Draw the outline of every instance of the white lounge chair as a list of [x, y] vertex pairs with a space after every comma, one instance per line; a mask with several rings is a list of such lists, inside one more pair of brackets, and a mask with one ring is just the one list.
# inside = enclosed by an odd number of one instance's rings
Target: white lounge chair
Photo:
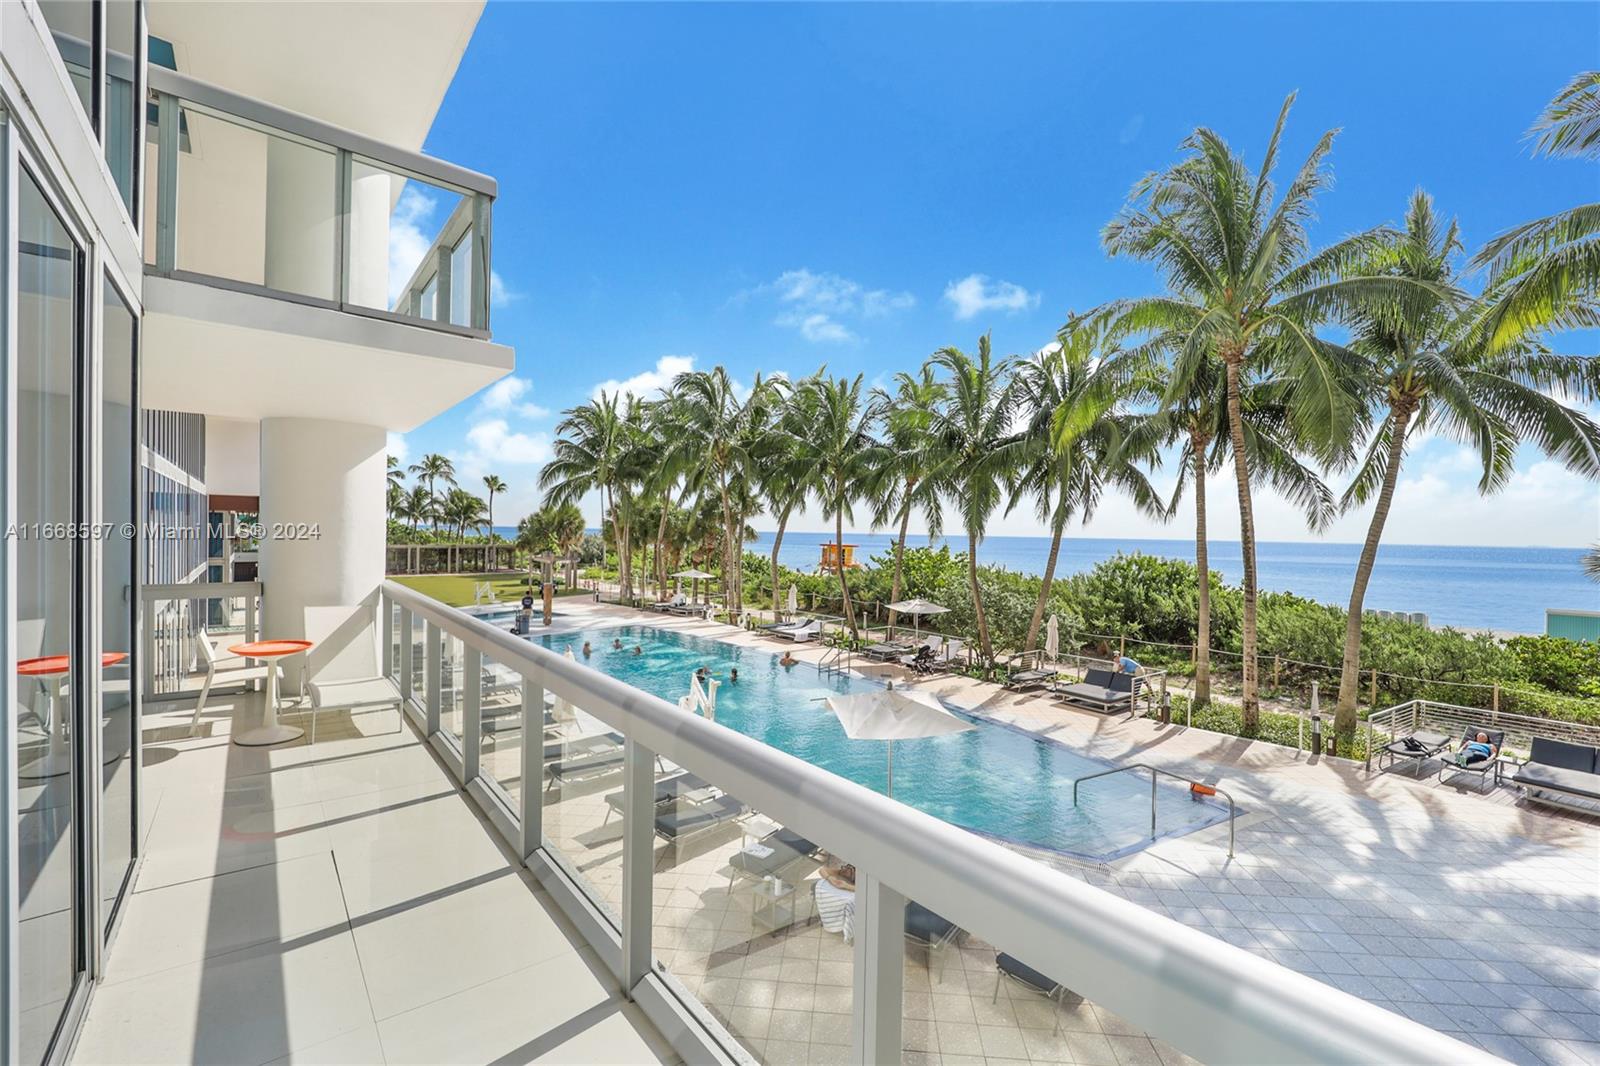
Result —
[[813, 619], [793, 627], [769, 631], [774, 635], [797, 642], [819, 639], [822, 634], [822, 624], [820, 620]]
[[[395, 682], [381, 673], [378, 638], [372, 609], [365, 605], [308, 607], [304, 609], [305, 634], [314, 645], [307, 653], [306, 667], [312, 711], [310, 743], [314, 743], [317, 711], [325, 707], [344, 707], [352, 710], [394, 706], [398, 720], [401, 716], [402, 693]], [[397, 733], [403, 728], [403, 721], [397, 721]]]
[[221, 671], [226, 682], [266, 679], [269, 670], [277, 670], [281, 680], [282, 666], [281, 661], [273, 660], [261, 666], [252, 666], [247, 659], [230, 653], [226, 655], [220, 653], [206, 630], [202, 628], [196, 634], [198, 661], [206, 669], [206, 676], [198, 697], [191, 723], [191, 736], [198, 735], [198, 725], [212, 688]]

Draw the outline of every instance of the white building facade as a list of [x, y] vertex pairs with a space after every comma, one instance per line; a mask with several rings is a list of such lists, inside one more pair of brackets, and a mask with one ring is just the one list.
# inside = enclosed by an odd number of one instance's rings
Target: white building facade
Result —
[[[198, 4], [108, 0], [9, 0], [0, 7], [0, 311], [4, 342], [0, 501], [5, 531], [0, 645], [14, 696], [4, 735], [4, 921], [0, 925], [0, 1059], [19, 1064], [64, 1058], [114, 935], [138, 856], [141, 702], [160, 697], [163, 658], [181, 657], [220, 609], [197, 585], [218, 577], [212, 514], [256, 514], [264, 534], [251, 546], [258, 573], [238, 597], [260, 635], [302, 637], [307, 607], [376, 603], [383, 570], [386, 433], [411, 429], [510, 371], [513, 353], [489, 340], [489, 293], [493, 180], [418, 151], [476, 25], [482, 4]], [[155, 594], [195, 584], [194, 599]]]

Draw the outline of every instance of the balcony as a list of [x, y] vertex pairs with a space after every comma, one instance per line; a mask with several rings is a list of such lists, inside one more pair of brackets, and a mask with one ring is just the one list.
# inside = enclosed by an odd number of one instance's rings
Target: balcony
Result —
[[[208, 705], [191, 736], [192, 703], [146, 704], [144, 808], [150, 820], [140, 880], [78, 1050], [78, 1060], [249, 1058], [316, 1052], [338, 1060], [519, 1061], [545, 1056], [568, 1061], [922, 1061], [934, 1056], [1066, 1062], [1309, 1061], [1488, 1062], [1480, 1050], [989, 841], [920, 813], [389, 582], [379, 601], [385, 671], [408, 697], [403, 711], [323, 712], [316, 741], [266, 749], [229, 746], [228, 732], [254, 723], [260, 698], [244, 691]], [[856, 863], [852, 942], [805, 896], [733, 873], [729, 861], [779, 824]], [[1143, 875], [1240, 897], [1325, 870], [1266, 858], [1279, 833], [1266, 824], [1244, 846], [1261, 854], [1225, 862], [1221, 842], [1187, 847]], [[187, 615], [248, 632], [256, 587], [224, 587]], [[666, 833], [663, 823], [732, 804], [743, 814], [706, 832]], [[909, 900], [946, 917], [958, 935], [910, 936]], [[662, 807], [658, 791], [680, 769], [704, 781]], [[1044, 989], [996, 973], [1000, 952], [1029, 967]], [[609, 607], [562, 602], [578, 625], [615, 619]], [[193, 689], [194, 673], [156, 652], [170, 689]], [[168, 602], [193, 596], [194, 588], [161, 592]]]
[[[497, 183], [486, 176], [152, 66], [145, 175], [146, 403], [244, 419], [272, 416], [348, 417], [351, 392], [364, 396], [370, 411], [362, 420], [407, 429], [499, 377], [513, 365], [510, 350], [489, 343], [493, 279], [490, 236]], [[220, 375], [218, 353], [244, 351], [257, 358], [227, 362]], [[320, 379], [325, 388], [307, 390], [305, 381]]]

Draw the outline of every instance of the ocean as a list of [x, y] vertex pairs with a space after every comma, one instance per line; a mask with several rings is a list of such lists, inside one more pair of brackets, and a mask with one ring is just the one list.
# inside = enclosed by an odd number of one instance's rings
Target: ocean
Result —
[[[1585, 577], [1580, 567], [1581, 548], [1504, 548], [1389, 544], [1381, 546], [1365, 601], [1368, 609], [1427, 613], [1431, 624], [1519, 633], [1543, 633], [1546, 607], [1600, 611], [1600, 586]], [[1345, 606], [1361, 545], [1344, 543], [1261, 542], [1257, 549], [1261, 588], [1291, 592], [1313, 600]], [[1065, 537], [1057, 565], [1057, 578], [1084, 571], [1122, 551], [1193, 560], [1193, 541], [1176, 539], [1114, 539]], [[1049, 551], [1049, 537], [989, 536], [979, 546], [979, 563], [1040, 575]], [[830, 533], [787, 532], [779, 556], [781, 564], [804, 572], [816, 569], [820, 559], [820, 544], [833, 539]], [[1210, 541], [1210, 566], [1234, 585], [1243, 577], [1239, 542]], [[893, 537], [881, 532], [846, 535], [861, 560], [892, 552]], [[746, 550], [770, 555], [773, 534], [762, 531]], [[952, 552], [965, 551], [965, 539], [938, 538], [933, 545], [948, 544]], [[911, 536], [907, 546], [926, 546], [929, 538]], [[515, 528], [497, 527], [502, 536], [515, 537]]]
[[[1581, 549], [1435, 546], [1394, 544], [1381, 546], [1364, 603], [1369, 609], [1427, 613], [1431, 624], [1522, 633], [1543, 633], [1546, 608], [1600, 610], [1600, 587], [1581, 572]], [[1359, 544], [1259, 542], [1256, 557], [1261, 587], [1341, 606], [1347, 604], [1360, 548]], [[1057, 565], [1057, 578], [1086, 570], [1121, 551], [1193, 560], [1194, 542], [1174, 539], [1104, 539], [1067, 536], [1063, 541]], [[1042, 573], [1049, 550], [1049, 537], [990, 536], [979, 545], [978, 562], [1034, 575]], [[821, 543], [834, 539], [825, 533], [786, 533], [779, 557], [782, 564], [802, 571], [817, 568]], [[1232, 585], [1243, 579], [1239, 542], [1211, 540], [1209, 564]], [[893, 537], [886, 534], [846, 535], [861, 560], [892, 552]], [[761, 534], [748, 549], [770, 555], [771, 532]], [[939, 538], [952, 552], [965, 551], [965, 539]], [[928, 538], [910, 537], [907, 546], [928, 545]]]

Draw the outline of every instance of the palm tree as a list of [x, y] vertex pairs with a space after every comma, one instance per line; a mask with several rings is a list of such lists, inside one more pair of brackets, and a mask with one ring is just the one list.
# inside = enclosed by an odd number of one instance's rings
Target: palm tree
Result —
[[400, 513], [406, 498], [406, 493], [403, 487], [393, 481], [388, 481], [386, 489], [386, 512], [391, 519], [404, 516]]
[[[1335, 729], [1342, 738], [1355, 732], [1363, 602], [1403, 461], [1409, 434], [1429, 428], [1473, 445], [1483, 461], [1479, 492], [1491, 492], [1503, 486], [1512, 474], [1518, 441], [1528, 439], [1581, 475], [1600, 479], [1600, 428], [1577, 410], [1550, 397], [1553, 391], [1588, 400], [1595, 395], [1588, 358], [1550, 354], [1533, 336], [1508, 336], [1492, 293], [1488, 304], [1471, 302], [1456, 287], [1455, 262], [1462, 248], [1457, 223], [1439, 218], [1427, 193], [1417, 190], [1410, 201], [1403, 233], [1394, 234], [1359, 267], [1369, 274], [1417, 279], [1431, 285], [1439, 296], [1426, 308], [1369, 308], [1351, 316], [1351, 349], [1360, 359], [1365, 398], [1379, 418], [1363, 462], [1342, 501], [1347, 508], [1376, 500], [1350, 594]], [[1486, 328], [1484, 319], [1498, 321], [1500, 329]]]
[[602, 393], [597, 399], [564, 412], [563, 420], [557, 427], [552, 459], [539, 475], [547, 503], [575, 502], [591, 490], [601, 494], [603, 522], [610, 520], [619, 563], [619, 586], [624, 600], [632, 596], [631, 554], [626, 503], [632, 483], [636, 480], [638, 458], [634, 440], [638, 430], [616, 395]]
[[386, 455], [386, 478], [389, 486], [403, 487], [405, 473], [399, 460], [394, 455]]
[[[880, 390], [875, 400], [885, 412], [886, 446], [882, 465], [873, 472], [872, 494], [879, 502], [873, 517], [874, 525], [897, 523], [891, 603], [901, 599], [904, 554], [910, 520], [914, 511], [921, 511], [930, 538], [942, 532], [942, 500], [939, 492], [940, 472], [929, 467], [934, 448], [932, 429], [939, 407], [945, 399], [945, 386], [935, 379], [932, 366], [925, 365], [916, 375], [900, 372], [895, 375], [893, 393]], [[889, 626], [896, 624], [896, 613], [890, 610]]]
[[1023, 650], [1035, 649], [1047, 604], [1066, 524], [1075, 517], [1087, 523], [1108, 485], [1125, 491], [1140, 509], [1157, 518], [1165, 513], [1154, 489], [1136, 463], [1160, 461], [1154, 441], [1134, 439], [1128, 430], [1139, 427], [1137, 420], [1116, 410], [1122, 396], [1095, 376], [1098, 337], [1082, 318], [1074, 316], [1062, 330], [1057, 345], [1015, 366], [1019, 411], [1026, 419], [1008, 511], [1027, 494], [1035, 498], [1037, 518], [1051, 529], [1051, 543]]
[[460, 488], [452, 488], [445, 497], [438, 517], [454, 526], [456, 540], [464, 540], [466, 528], [481, 526], [486, 518], [485, 504], [482, 499]]
[[[409, 468], [410, 472], [426, 483], [429, 498], [437, 505], [433, 510], [438, 511], [442, 506], [442, 499], [435, 491], [437, 481], [441, 480], [451, 487], [455, 486], [455, 472], [452, 461], [447, 457], [434, 452], [423, 456], [421, 460]], [[437, 515], [434, 519], [435, 525], [438, 520]]]
[[1596, 544], [1583, 554], [1581, 561], [1581, 566], [1586, 575], [1600, 583], [1600, 544]]
[[[864, 392], [862, 375], [849, 379], [819, 375], [801, 384], [810, 394], [804, 403], [810, 422], [808, 434], [824, 517], [834, 519], [837, 546], [843, 544], [843, 529], [847, 520], [853, 524], [853, 503], [869, 483], [873, 471], [882, 463], [882, 447], [871, 434], [881, 414], [878, 404]], [[844, 616], [854, 638], [859, 635], [841, 550], [835, 552], [836, 572], [840, 587]]]
[[930, 363], [947, 374], [945, 400], [934, 420], [935, 466], [940, 472], [941, 489], [954, 500], [967, 536], [969, 590], [972, 595], [980, 649], [986, 671], [992, 672], [994, 656], [978, 579], [977, 550], [990, 516], [1003, 500], [1004, 488], [1021, 462], [1019, 437], [1010, 427], [1018, 400], [1011, 359], [993, 360], [989, 334], [980, 337], [976, 359], [951, 346], [934, 353]]
[[488, 523], [490, 532], [489, 536], [491, 541], [498, 538], [494, 531], [493, 512], [493, 504], [495, 495], [507, 491], [508, 486], [499, 476], [491, 474], [484, 476], [483, 481], [488, 494], [487, 503]]
[[[1171, 360], [1188, 342], [1183, 333], [1169, 332], [1148, 336], [1141, 345], [1109, 356], [1096, 375], [1140, 409], [1126, 435], [1134, 447], [1177, 447], [1178, 478], [1164, 511], [1168, 517], [1175, 515], [1191, 483], [1195, 500], [1196, 623], [1193, 701], [1197, 707], [1210, 704], [1211, 592], [1208, 540], [1207, 479], [1230, 465], [1232, 438], [1228, 421], [1225, 373], [1215, 359], [1196, 362], [1182, 392], [1171, 396]], [[1338, 513], [1333, 495], [1314, 470], [1301, 462], [1286, 399], [1293, 392], [1282, 380], [1254, 375], [1244, 380], [1240, 404], [1252, 476], [1269, 484], [1279, 495], [1303, 509], [1310, 529], [1323, 530]]]
[[[1600, 326], [1600, 202], [1583, 204], [1516, 227], [1492, 240], [1472, 259], [1472, 268], [1489, 267], [1486, 293], [1494, 294], [1482, 327], [1488, 332], [1490, 349], [1513, 343], [1531, 331]], [[1589, 160], [1600, 159], [1600, 70], [1579, 74], [1548, 106], [1530, 132], [1535, 138], [1535, 150], [1551, 156]]]
[[412, 487], [406, 495], [403, 505], [396, 513], [409, 520], [414, 532], [420, 522], [434, 519], [435, 502], [425, 487], [419, 484]]
[[727, 608], [735, 611], [742, 602], [742, 534], [745, 516], [735, 508], [734, 483], [758, 478], [757, 452], [777, 394], [773, 382], [757, 376], [751, 391], [741, 402], [733, 382], [723, 366], [711, 370], [686, 373], [677, 379], [674, 390], [678, 439], [673, 443], [677, 456], [692, 456], [704, 470], [706, 483], [717, 492], [723, 521], [722, 576]]
[[1314, 334], [1314, 326], [1333, 311], [1369, 297], [1394, 296], [1404, 283], [1384, 279], [1342, 277], [1343, 270], [1377, 238], [1359, 233], [1308, 259], [1306, 229], [1316, 194], [1328, 183], [1324, 165], [1335, 131], [1325, 131], [1277, 202], [1272, 181], [1280, 140], [1294, 95], [1283, 104], [1261, 166], [1252, 176], [1242, 159], [1214, 131], [1199, 128], [1184, 141], [1185, 157], [1169, 169], [1136, 184], [1130, 203], [1104, 230], [1107, 251], [1157, 263], [1169, 290], [1166, 295], [1124, 302], [1120, 309], [1118, 330], [1174, 332], [1186, 338], [1173, 361], [1164, 404], [1176, 402], [1210, 361], [1221, 363], [1240, 518], [1243, 565], [1243, 717], [1246, 734], [1257, 729], [1257, 569], [1251, 474], [1242, 399], [1250, 373], [1268, 371], [1296, 385], [1290, 412], [1297, 439], [1325, 463], [1337, 462], [1355, 433], [1360, 411], [1343, 377], [1347, 354]]
[[769, 560], [773, 612], [780, 611], [780, 569], [778, 560], [788, 521], [796, 507], [802, 507], [810, 493], [820, 491], [811, 432], [817, 385], [823, 376], [820, 371], [787, 391], [769, 426], [767, 436], [760, 448], [759, 493], [765, 509], [776, 518], [777, 525]]

